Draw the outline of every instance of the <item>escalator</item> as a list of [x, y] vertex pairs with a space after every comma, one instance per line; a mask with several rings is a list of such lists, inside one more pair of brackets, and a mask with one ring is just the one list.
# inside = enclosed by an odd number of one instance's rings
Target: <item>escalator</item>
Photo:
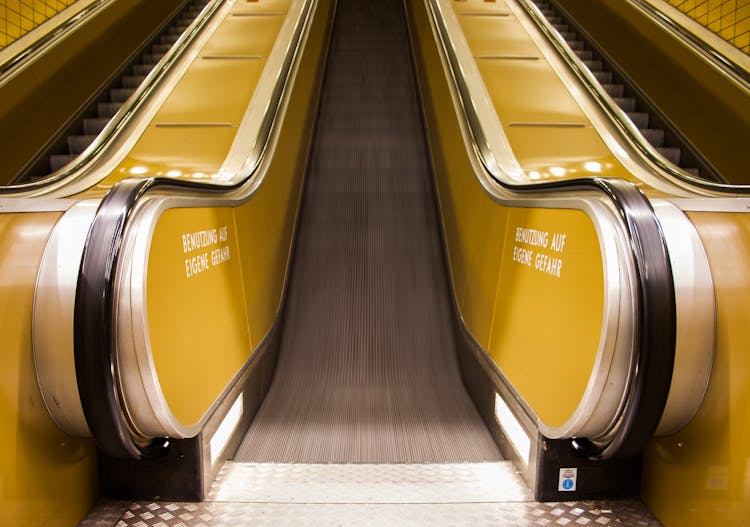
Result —
[[235, 459], [245, 461], [291, 463], [392, 463], [484, 461], [499, 460], [498, 450], [463, 386], [457, 361], [450, 300], [423, 132], [405, 22], [399, 3], [359, 0], [339, 3], [329, 56], [293, 262], [275, 380]]

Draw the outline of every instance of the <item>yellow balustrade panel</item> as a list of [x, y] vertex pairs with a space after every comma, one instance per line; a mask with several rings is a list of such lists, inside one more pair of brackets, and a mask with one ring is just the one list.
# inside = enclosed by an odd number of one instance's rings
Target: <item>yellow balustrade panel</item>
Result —
[[199, 421], [247, 359], [252, 351], [247, 323], [241, 270], [242, 260], [239, 251], [232, 208], [168, 209], [161, 217], [154, 232], [146, 276], [148, 326], [152, 356], [162, 391], [173, 413], [182, 424], [191, 425]]
[[496, 296], [489, 354], [540, 419], [549, 426], [559, 426], [570, 418], [580, 402], [592, 373], [602, 331], [604, 304], [604, 282], [601, 250], [595, 228], [587, 214], [580, 210], [512, 208], [509, 213], [506, 234], [502, 243], [502, 261]]
[[716, 348], [711, 378], [705, 398], [694, 419], [679, 434], [653, 439], [646, 451], [642, 495], [644, 501], [665, 526], [697, 527], [704, 526], [738, 527], [747, 525], [750, 514], [750, 357], [748, 351], [748, 330], [750, 322], [750, 214], [691, 212], [687, 214], [694, 223], [708, 256], [714, 283], [716, 310]]
[[[523, 398], [548, 426], [558, 426], [570, 418], [578, 406], [588, 384], [598, 350], [604, 311], [604, 278], [600, 244], [596, 230], [589, 216], [581, 210], [512, 207], [499, 204], [482, 188], [471, 166], [432, 40], [420, 2], [410, 13], [413, 17], [424, 108], [454, 291], [465, 324], [478, 343], [487, 351]], [[471, 14], [479, 4], [455, 2], [456, 8]], [[486, 20], [481, 16], [464, 16], [465, 20]], [[587, 158], [582, 156], [577, 166]]]
[[38, 387], [32, 351], [31, 324], [36, 275], [47, 239], [60, 213], [0, 214], [0, 285], [0, 331], [3, 341], [0, 351], [0, 456], [0, 526], [21, 526], [42, 525], [52, 527], [68, 527], [76, 524], [87, 512], [95, 499], [96, 470], [93, 441], [70, 437], [60, 431], [50, 418]]

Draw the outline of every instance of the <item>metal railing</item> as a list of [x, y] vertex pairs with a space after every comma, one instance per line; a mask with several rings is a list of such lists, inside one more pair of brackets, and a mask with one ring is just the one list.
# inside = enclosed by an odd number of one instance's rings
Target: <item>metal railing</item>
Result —
[[0, 3], [0, 49], [4, 48], [45, 22], [78, 0], [5, 0]]
[[665, 1], [746, 54], [750, 54], [750, 0], [665, 0]]

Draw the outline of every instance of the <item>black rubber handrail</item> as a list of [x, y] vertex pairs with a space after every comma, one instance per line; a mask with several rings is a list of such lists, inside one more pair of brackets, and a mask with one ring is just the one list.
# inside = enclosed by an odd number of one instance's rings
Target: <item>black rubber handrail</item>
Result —
[[77, 383], [85, 418], [100, 450], [113, 457], [139, 459], [155, 457], [165, 453], [170, 441], [166, 438], [141, 437], [128, 419], [119, 386], [115, 345], [115, 277], [125, 231], [137, 205], [147, 192], [157, 189], [172, 193], [198, 193], [207, 198], [226, 196], [242, 187], [256, 172], [269, 144], [295, 62], [302, 52], [302, 38], [310, 24], [315, 0], [308, 0], [302, 10], [288, 49], [261, 122], [255, 147], [248, 155], [245, 171], [233, 184], [217, 184], [161, 178], [129, 178], [117, 182], [106, 195], [99, 206], [87, 236], [77, 282], [74, 315], [74, 349]]
[[623, 221], [635, 267], [637, 285], [636, 348], [626, 399], [616, 427], [602, 444], [595, 439], [579, 438], [572, 442], [573, 448], [582, 455], [595, 459], [627, 458], [638, 454], [657, 428], [665, 407], [671, 383], [676, 345], [676, 306], [674, 285], [669, 254], [661, 227], [649, 200], [633, 183], [617, 178], [585, 178], [537, 184], [512, 184], [505, 178], [491, 151], [455, 52], [449, 44], [450, 40], [447, 28], [434, 0], [426, 0], [433, 27], [437, 30], [438, 42], [447, 61], [449, 73], [469, 130], [477, 158], [492, 179], [505, 189], [524, 194], [554, 191], [569, 192], [591, 191], [606, 194]]

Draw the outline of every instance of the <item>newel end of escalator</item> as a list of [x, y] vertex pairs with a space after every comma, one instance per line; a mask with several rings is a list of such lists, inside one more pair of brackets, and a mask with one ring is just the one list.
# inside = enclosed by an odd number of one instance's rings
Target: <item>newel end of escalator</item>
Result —
[[538, 459], [536, 465], [537, 471], [533, 489], [536, 499], [540, 501], [563, 501], [610, 498], [624, 498], [637, 496], [640, 488], [642, 461], [642, 455], [629, 458], [603, 460], [594, 458], [590, 454], [596, 450], [586, 439], [560, 440], [553, 440], [540, 435], [537, 453]]

